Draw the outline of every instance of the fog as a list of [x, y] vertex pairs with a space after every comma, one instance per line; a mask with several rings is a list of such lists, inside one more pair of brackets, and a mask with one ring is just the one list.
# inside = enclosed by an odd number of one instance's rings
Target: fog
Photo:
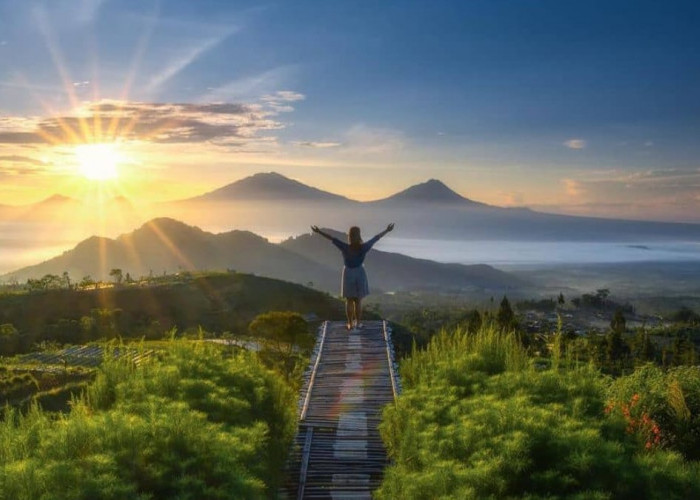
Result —
[[376, 247], [385, 251], [401, 253], [418, 258], [424, 258], [444, 262], [450, 262], [466, 264], [488, 264], [501, 268], [571, 264], [621, 263], [642, 262], [665, 262], [700, 261], [700, 243], [690, 242], [611, 243], [607, 242], [533, 242], [511, 241], [464, 241], [397, 238], [387, 237]]

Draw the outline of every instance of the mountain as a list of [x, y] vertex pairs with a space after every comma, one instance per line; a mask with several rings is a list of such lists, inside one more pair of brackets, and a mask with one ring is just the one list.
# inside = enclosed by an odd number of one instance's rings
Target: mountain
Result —
[[[62, 274], [65, 270], [76, 280], [88, 275], [96, 279], [108, 279], [110, 269], [118, 268], [134, 277], [188, 270], [221, 270], [232, 269], [303, 284], [313, 282], [315, 287], [335, 294], [338, 290], [342, 260], [336, 249], [322, 238], [308, 234], [276, 245], [248, 231], [232, 231], [214, 234], [169, 218], [159, 218], [150, 221], [134, 231], [113, 239], [94, 236], [83, 241], [74, 248], [50, 260], [7, 274], [4, 279], [13, 278], [21, 281], [50, 274]], [[524, 281], [487, 266], [464, 266], [456, 264], [445, 264], [374, 250], [368, 259], [368, 267], [375, 291], [386, 290], [438, 288], [469, 289], [518, 287]]]
[[471, 200], [460, 195], [451, 189], [442, 182], [435, 179], [431, 179], [426, 182], [414, 185], [389, 197], [371, 202], [371, 204], [387, 206], [392, 205], [409, 205], [414, 206], [418, 204], [453, 205], [475, 207], [488, 207], [488, 205]]
[[199, 196], [184, 200], [184, 202], [222, 202], [245, 201], [282, 201], [287, 202], [293, 200], [308, 202], [312, 201], [335, 202], [351, 202], [347, 198], [309, 186], [274, 172], [258, 173]]
[[172, 219], [158, 218], [148, 222], [133, 232], [122, 235], [115, 239], [93, 236], [81, 242], [73, 249], [45, 262], [10, 273], [21, 280], [31, 277], [38, 277], [48, 274], [61, 274], [64, 270], [76, 279], [89, 275], [97, 279], [108, 279], [109, 270], [119, 268], [135, 277], [189, 270], [218, 270], [233, 269], [244, 272], [257, 273], [290, 281], [303, 282], [306, 276], [317, 272], [317, 264], [285, 250], [252, 233], [245, 231], [232, 231], [215, 235]]

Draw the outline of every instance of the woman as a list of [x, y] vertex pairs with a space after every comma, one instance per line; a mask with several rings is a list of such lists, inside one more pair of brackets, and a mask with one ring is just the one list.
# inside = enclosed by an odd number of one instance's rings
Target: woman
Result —
[[369, 290], [367, 278], [363, 263], [366, 255], [375, 243], [394, 228], [394, 224], [390, 223], [387, 228], [366, 242], [362, 241], [359, 227], [354, 226], [349, 229], [348, 236], [348, 244], [324, 232], [316, 226], [311, 226], [312, 231], [328, 239], [341, 251], [344, 261], [344, 267], [342, 277], [342, 295], [346, 300], [347, 329], [362, 328], [361, 318], [362, 308], [361, 303], [362, 299], [369, 294]]

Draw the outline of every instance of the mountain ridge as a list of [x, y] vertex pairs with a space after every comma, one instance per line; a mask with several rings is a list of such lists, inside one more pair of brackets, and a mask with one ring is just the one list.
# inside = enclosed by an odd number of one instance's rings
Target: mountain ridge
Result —
[[[250, 231], [235, 230], [214, 234], [171, 218], [163, 217], [151, 220], [132, 231], [113, 238], [93, 236], [80, 242], [72, 249], [41, 263], [6, 274], [3, 279], [13, 278], [19, 280], [66, 272], [77, 280], [88, 275], [95, 279], [108, 279], [110, 269], [119, 268], [135, 277], [168, 272], [203, 270], [235, 270], [303, 284], [313, 282], [316, 287], [337, 294], [342, 261], [336, 249], [322, 238], [309, 234], [300, 235], [297, 243], [275, 244]], [[376, 290], [393, 290], [427, 288], [478, 289], [499, 289], [516, 287], [523, 284], [522, 279], [488, 266], [468, 266], [457, 264], [447, 264], [374, 250], [366, 263]]]

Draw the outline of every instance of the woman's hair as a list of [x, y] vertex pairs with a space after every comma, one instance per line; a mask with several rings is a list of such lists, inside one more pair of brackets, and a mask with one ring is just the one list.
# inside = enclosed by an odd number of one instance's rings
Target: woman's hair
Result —
[[352, 226], [348, 232], [348, 242], [350, 246], [353, 250], [360, 250], [361, 246], [363, 242], [361, 237], [360, 228], [356, 226]]

